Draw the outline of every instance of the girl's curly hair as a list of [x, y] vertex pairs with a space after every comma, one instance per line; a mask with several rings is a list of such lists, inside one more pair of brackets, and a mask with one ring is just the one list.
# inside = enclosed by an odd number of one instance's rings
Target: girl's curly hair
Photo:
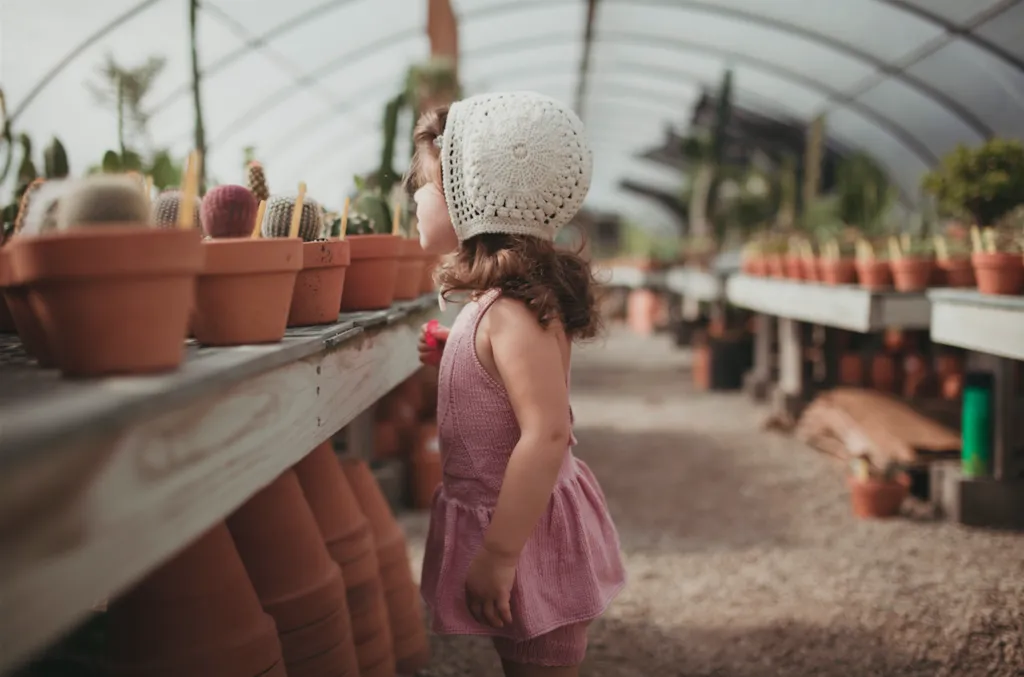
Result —
[[[521, 301], [536, 317], [541, 326], [547, 328], [553, 320], [559, 320], [569, 340], [583, 340], [595, 337], [602, 328], [597, 295], [598, 286], [589, 264], [581, 255], [582, 247], [576, 251], [567, 250], [537, 237], [489, 233], [474, 236], [462, 242], [456, 253], [444, 261], [436, 274], [445, 300], [458, 293], [477, 293], [497, 288], [503, 296]], [[406, 190], [411, 194], [430, 181], [441, 183], [439, 151], [434, 141], [443, 135], [449, 107], [443, 106], [424, 113], [417, 123], [414, 134], [415, 151], [409, 172], [404, 181]]]

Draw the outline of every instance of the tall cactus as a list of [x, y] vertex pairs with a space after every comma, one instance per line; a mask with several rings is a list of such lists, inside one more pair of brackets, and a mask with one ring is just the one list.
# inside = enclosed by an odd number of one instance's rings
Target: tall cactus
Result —
[[270, 197], [269, 189], [263, 167], [260, 162], [254, 160], [249, 162], [247, 169], [247, 184], [249, 189], [254, 195], [258, 201], [269, 201]]

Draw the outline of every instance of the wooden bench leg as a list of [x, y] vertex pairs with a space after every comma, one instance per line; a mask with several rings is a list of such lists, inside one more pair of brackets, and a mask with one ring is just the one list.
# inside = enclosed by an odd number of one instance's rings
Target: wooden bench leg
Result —
[[779, 351], [779, 381], [773, 393], [772, 404], [774, 412], [794, 420], [799, 414], [804, 402], [803, 337], [799, 321], [787, 318], [778, 318]]
[[744, 391], [756, 400], [764, 400], [767, 396], [771, 380], [773, 335], [775, 327], [775, 317], [758, 313], [755, 318], [754, 366], [744, 377]]

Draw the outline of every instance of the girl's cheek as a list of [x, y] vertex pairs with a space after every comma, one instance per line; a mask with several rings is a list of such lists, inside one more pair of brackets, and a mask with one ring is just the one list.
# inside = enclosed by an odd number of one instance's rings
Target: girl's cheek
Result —
[[427, 253], [436, 254], [446, 254], [458, 248], [458, 240], [448, 214], [447, 208], [441, 195], [421, 194], [417, 196], [417, 218], [421, 245]]

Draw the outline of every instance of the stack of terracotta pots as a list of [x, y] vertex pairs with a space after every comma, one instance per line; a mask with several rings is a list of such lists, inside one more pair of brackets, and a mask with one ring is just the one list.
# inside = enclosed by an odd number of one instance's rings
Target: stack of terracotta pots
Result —
[[322, 540], [333, 561], [342, 569], [358, 667], [362, 677], [391, 677], [396, 673], [387, 606], [381, 581], [377, 553], [370, 525], [329, 442], [324, 442], [295, 467], [307, 500], [316, 518]]
[[442, 481], [442, 471], [437, 424], [433, 421], [424, 421], [418, 425], [418, 436], [410, 457], [410, 480], [413, 508], [421, 510], [430, 508], [436, 490]]
[[359, 460], [347, 460], [341, 465], [363, 513], [369, 521], [375, 543], [381, 582], [386, 599], [397, 670], [404, 675], [414, 673], [429, 664], [430, 654], [419, 600], [418, 589], [412, 577], [405, 538], [367, 464]]
[[257, 494], [228, 519], [229, 528], [263, 607], [275, 620], [288, 677], [355, 676], [360, 675], [346, 598], [346, 586], [340, 568], [329, 555], [316, 520], [294, 470], [288, 470], [266, 488]]
[[274, 619], [264, 611], [227, 528], [220, 523], [176, 557], [152, 573], [141, 583], [111, 604], [107, 616], [107, 653], [105, 661], [106, 674], [118, 677], [283, 677], [287, 674], [312, 674], [286, 672]]

